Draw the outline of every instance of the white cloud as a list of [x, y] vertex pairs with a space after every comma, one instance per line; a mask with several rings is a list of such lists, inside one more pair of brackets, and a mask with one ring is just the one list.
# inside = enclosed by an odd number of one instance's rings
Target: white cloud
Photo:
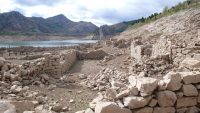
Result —
[[96, 24], [96, 25], [109, 24], [117, 23], [122, 21], [126, 21], [140, 18], [144, 16], [147, 16], [155, 12], [160, 12], [166, 6], [173, 6], [178, 3], [185, 0], [130, 0], [45, 0], [45, 2], [41, 0], [0, 0], [0, 8], [2, 12], [8, 12], [6, 11], [16, 10], [22, 12], [24, 15], [29, 16], [41, 16], [46, 18], [49, 17], [60, 14], [63, 14], [70, 19], [74, 21], [90, 21]]

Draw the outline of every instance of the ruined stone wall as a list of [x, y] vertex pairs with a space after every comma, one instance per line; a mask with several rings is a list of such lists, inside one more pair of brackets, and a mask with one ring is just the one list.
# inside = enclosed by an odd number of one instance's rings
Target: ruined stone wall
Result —
[[172, 53], [171, 49], [172, 50], [171, 46], [172, 47], [171, 41], [168, 41], [170, 40], [165, 37], [161, 37], [160, 40], [158, 40], [156, 44], [153, 45], [152, 53], [152, 57], [155, 58], [159, 56], [165, 55], [169, 55], [170, 59], [172, 54]]
[[72, 65], [76, 62], [77, 58], [77, 52], [75, 50], [71, 50], [69, 51], [65, 51], [61, 52], [61, 53], [60, 57], [61, 55], [60, 61], [61, 69], [62, 73], [64, 73], [70, 69]]
[[70, 50], [66, 51], [62, 51], [60, 55], [53, 55], [49, 53], [47, 53], [45, 54], [43, 60], [42, 58], [38, 64], [37, 64], [36, 68], [37, 68], [39, 73], [43, 74], [44, 73], [49, 75], [55, 78], [58, 78], [62, 76], [65, 72], [69, 70], [69, 68], [73, 65], [77, 58], [76, 53], [76, 51], [74, 50]]
[[146, 58], [150, 58], [152, 53], [152, 45], [144, 45], [140, 42], [139, 41], [137, 42], [138, 41], [133, 41], [131, 44], [131, 57], [138, 61], [141, 61]]
[[[55, 78], [60, 78], [64, 73], [70, 69], [70, 68], [75, 62], [77, 58], [76, 51], [74, 50], [70, 50], [68, 51], [64, 51], [60, 54], [62, 55], [56, 55], [49, 53], [45, 53], [43, 57], [30, 62], [26, 62], [21, 65], [12, 67], [4, 62], [5, 62], [5, 60], [0, 60], [1, 61], [2, 61], [2, 66], [0, 66], [1, 68], [0, 79], [4, 81], [6, 80], [11, 82], [13, 81], [20, 80], [27, 81], [29, 82], [25, 84], [28, 84], [32, 82], [37, 79], [32, 79], [35, 78], [39, 78], [36, 80], [44, 79], [41, 81], [44, 81], [50, 77]], [[40, 76], [45, 74], [47, 74], [46, 77], [42, 76]]]
[[77, 55], [78, 59], [81, 60], [89, 59], [92, 60], [102, 60], [105, 56], [109, 55], [107, 53], [102, 50], [93, 50], [95, 51], [85, 52], [78, 52]]
[[170, 72], [164, 76], [161, 80], [148, 77], [143, 77], [129, 76], [129, 83], [125, 85], [116, 89], [112, 88], [106, 89], [106, 92], [101, 94], [90, 103], [90, 108], [86, 109], [96, 113], [199, 113], [200, 111], [199, 107], [200, 103], [200, 72], [194, 71], [188, 72]]

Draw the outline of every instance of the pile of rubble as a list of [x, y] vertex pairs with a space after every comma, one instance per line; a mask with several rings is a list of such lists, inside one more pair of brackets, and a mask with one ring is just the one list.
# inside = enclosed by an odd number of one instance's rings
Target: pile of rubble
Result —
[[198, 107], [200, 104], [200, 93], [199, 95], [200, 87], [200, 71], [190, 71], [188, 72], [170, 72], [165, 75], [161, 80], [149, 77], [145, 77], [129, 76], [129, 84], [123, 85], [123, 87], [115, 88], [111, 87], [106, 89], [106, 91], [102, 93], [89, 104], [91, 106], [87, 110], [76, 112], [79, 113], [176, 113], [196, 113], [200, 112], [200, 110]]
[[84, 85], [89, 88], [93, 90], [105, 91], [107, 88], [111, 87], [115, 89], [119, 88], [126, 85], [123, 83], [127, 83], [128, 79], [127, 80], [128, 76], [126, 73], [122, 72], [119, 71], [115, 69], [106, 68], [104, 69], [103, 69], [98, 73], [95, 75], [88, 75], [90, 76], [80, 75], [79, 77], [84, 80], [82, 80], [81, 84]]

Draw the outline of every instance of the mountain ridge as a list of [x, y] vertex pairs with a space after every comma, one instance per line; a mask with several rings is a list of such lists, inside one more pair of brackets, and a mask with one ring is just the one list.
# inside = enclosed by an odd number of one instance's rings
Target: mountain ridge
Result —
[[26, 17], [20, 13], [16, 11], [10, 11], [12, 12], [0, 13], [0, 30], [1, 32], [14, 33], [24, 33], [43, 34], [47, 34], [66, 35], [79, 35], [77, 36], [85, 35], [83, 36], [88, 35], [94, 32], [98, 27], [92, 23], [90, 22], [83, 22], [85, 21], [78, 22], [74, 22], [69, 19], [62, 14], [57, 15], [52, 17], [46, 18], [47, 19], [40, 17]]

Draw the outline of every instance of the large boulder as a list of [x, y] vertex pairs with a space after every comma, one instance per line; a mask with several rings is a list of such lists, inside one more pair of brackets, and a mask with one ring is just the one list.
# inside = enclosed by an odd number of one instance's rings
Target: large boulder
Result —
[[166, 82], [166, 89], [173, 91], [179, 90], [180, 89], [182, 85], [181, 80], [182, 82], [181, 75], [179, 73], [171, 72], [169, 72], [166, 76], [162, 77], [165, 79], [162, 81]]
[[191, 84], [187, 85], [183, 85], [183, 89], [182, 87], [183, 91], [183, 94], [186, 96], [197, 96], [198, 94], [198, 92], [195, 86]]
[[140, 92], [141, 96], [146, 96], [151, 95], [156, 88], [157, 88], [158, 84], [158, 80], [153, 78], [145, 77], [141, 77], [143, 78], [138, 78], [136, 86]]
[[186, 84], [191, 84], [196, 83], [200, 83], [200, 72], [194, 71], [190, 72], [179, 72], [181, 75], [182, 79], [185, 85]]
[[135, 110], [134, 113], [153, 113], [153, 108], [149, 107], [145, 107], [138, 110]]
[[177, 97], [175, 93], [171, 91], [162, 91], [158, 93], [158, 98], [157, 96], [158, 100], [158, 104], [162, 107], [169, 107], [174, 106], [175, 103], [177, 99]]
[[129, 108], [130, 109], [142, 108], [143, 107], [147, 105], [150, 101], [152, 97], [151, 96], [147, 97], [138, 97], [134, 96], [132, 97], [125, 97], [123, 101], [124, 101], [124, 106]]
[[197, 97], [181, 97], [183, 98], [179, 98], [177, 99], [176, 108], [186, 107], [195, 106], [197, 105]]
[[175, 113], [175, 108], [173, 107], [155, 107], [153, 113]]
[[116, 105], [115, 103], [111, 102], [101, 102], [97, 103], [97, 104], [95, 108], [95, 113], [132, 113], [131, 110], [124, 108], [122, 108]]

